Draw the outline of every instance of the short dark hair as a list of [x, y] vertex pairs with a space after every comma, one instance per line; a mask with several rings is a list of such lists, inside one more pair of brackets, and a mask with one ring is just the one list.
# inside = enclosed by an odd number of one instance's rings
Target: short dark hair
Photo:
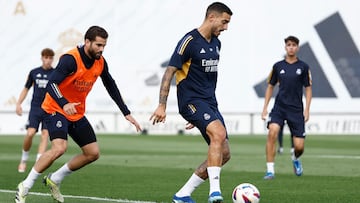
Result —
[[44, 48], [41, 52], [41, 56], [54, 56], [55, 54], [53, 50], [49, 48]]
[[290, 36], [292, 35], [288, 36], [288, 37], [284, 39], [285, 44], [289, 41], [295, 42], [298, 46], [299, 45], [299, 41], [300, 42], [298, 38], [294, 36]]
[[215, 12], [222, 13], [224, 12], [230, 15], [231, 16], [233, 14], [229, 7], [224, 4], [224, 3], [219, 2], [215, 2], [211, 4], [210, 4], [207, 9], [206, 12], [206, 18], [211, 12]]
[[108, 38], [108, 34], [106, 30], [103, 28], [99, 26], [91, 26], [86, 32], [84, 37], [85, 41], [87, 39], [91, 41], [94, 41], [97, 36], [102, 37], [100, 38], [106, 39]]

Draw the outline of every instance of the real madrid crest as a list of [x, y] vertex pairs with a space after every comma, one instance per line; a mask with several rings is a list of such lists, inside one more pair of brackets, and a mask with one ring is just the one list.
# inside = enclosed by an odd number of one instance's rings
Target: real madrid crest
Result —
[[296, 73], [297, 75], [301, 75], [302, 72], [300, 68], [299, 67], [296, 71]]

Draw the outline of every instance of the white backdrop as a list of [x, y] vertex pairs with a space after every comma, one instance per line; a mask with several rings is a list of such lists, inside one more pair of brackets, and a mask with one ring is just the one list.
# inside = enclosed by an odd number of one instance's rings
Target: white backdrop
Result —
[[[110, 71], [117, 82], [124, 98], [130, 109], [141, 117], [142, 122], [146, 122], [151, 113], [157, 105], [160, 79], [164, 70], [160, 65], [169, 58], [178, 40], [188, 31], [202, 24], [206, 8], [212, 1], [174, 0], [170, 1], [158, 0], [109, 0], [105, 1], [85, 0], [67, 0], [57, 1], [35, 0], [30, 1], [12, 0], [0, 0], [0, 37], [2, 41], [0, 74], [0, 111], [14, 111], [15, 102], [25, 82], [29, 70], [40, 65], [40, 52], [45, 46], [56, 50], [57, 57], [83, 40], [83, 34], [90, 25], [99, 25], [105, 28], [110, 34], [104, 55], [110, 67]], [[306, 0], [295, 2], [284, 0], [245, 0], [223, 0], [234, 12], [228, 30], [220, 35], [222, 45], [217, 95], [221, 111], [230, 115], [248, 113], [259, 113], [262, 109], [263, 99], [258, 97], [253, 87], [267, 76], [274, 62], [280, 60], [284, 54], [283, 38], [291, 34], [298, 36], [302, 43], [309, 42], [338, 97], [334, 99], [313, 99], [311, 111], [315, 113], [328, 112], [359, 113], [359, 99], [351, 98], [313, 26], [336, 12], [339, 12], [357, 46], [360, 47], [360, 28], [357, 21], [360, 17], [356, 1], [329, 0], [325, 2], [318, 0]], [[87, 107], [88, 111], [100, 111], [112, 113], [118, 110], [99, 81], [89, 95]], [[177, 113], [175, 90], [173, 86], [169, 96], [168, 112]], [[31, 95], [28, 96], [22, 108], [29, 109]], [[2, 125], [13, 125], [14, 119]], [[7, 113], [0, 115], [2, 123]], [[151, 79], [151, 85], [146, 82]]]

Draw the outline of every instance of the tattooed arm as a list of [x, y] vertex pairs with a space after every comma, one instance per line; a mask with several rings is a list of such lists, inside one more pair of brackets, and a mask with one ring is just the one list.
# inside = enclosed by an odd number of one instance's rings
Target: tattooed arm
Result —
[[157, 108], [150, 118], [153, 124], [161, 122], [165, 122], [166, 114], [166, 106], [167, 100], [169, 93], [170, 89], [171, 81], [177, 69], [176, 67], [168, 66], [163, 76], [160, 88], [159, 99], [159, 104]]

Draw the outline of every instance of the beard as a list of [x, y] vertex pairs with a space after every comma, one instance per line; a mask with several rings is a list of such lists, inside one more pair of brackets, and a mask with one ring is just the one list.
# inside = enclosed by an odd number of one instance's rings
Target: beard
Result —
[[91, 49], [90, 48], [89, 53], [92, 59], [93, 58], [97, 60], [100, 59], [101, 55], [102, 55], [102, 51], [98, 52], [93, 52], [95, 51]]

